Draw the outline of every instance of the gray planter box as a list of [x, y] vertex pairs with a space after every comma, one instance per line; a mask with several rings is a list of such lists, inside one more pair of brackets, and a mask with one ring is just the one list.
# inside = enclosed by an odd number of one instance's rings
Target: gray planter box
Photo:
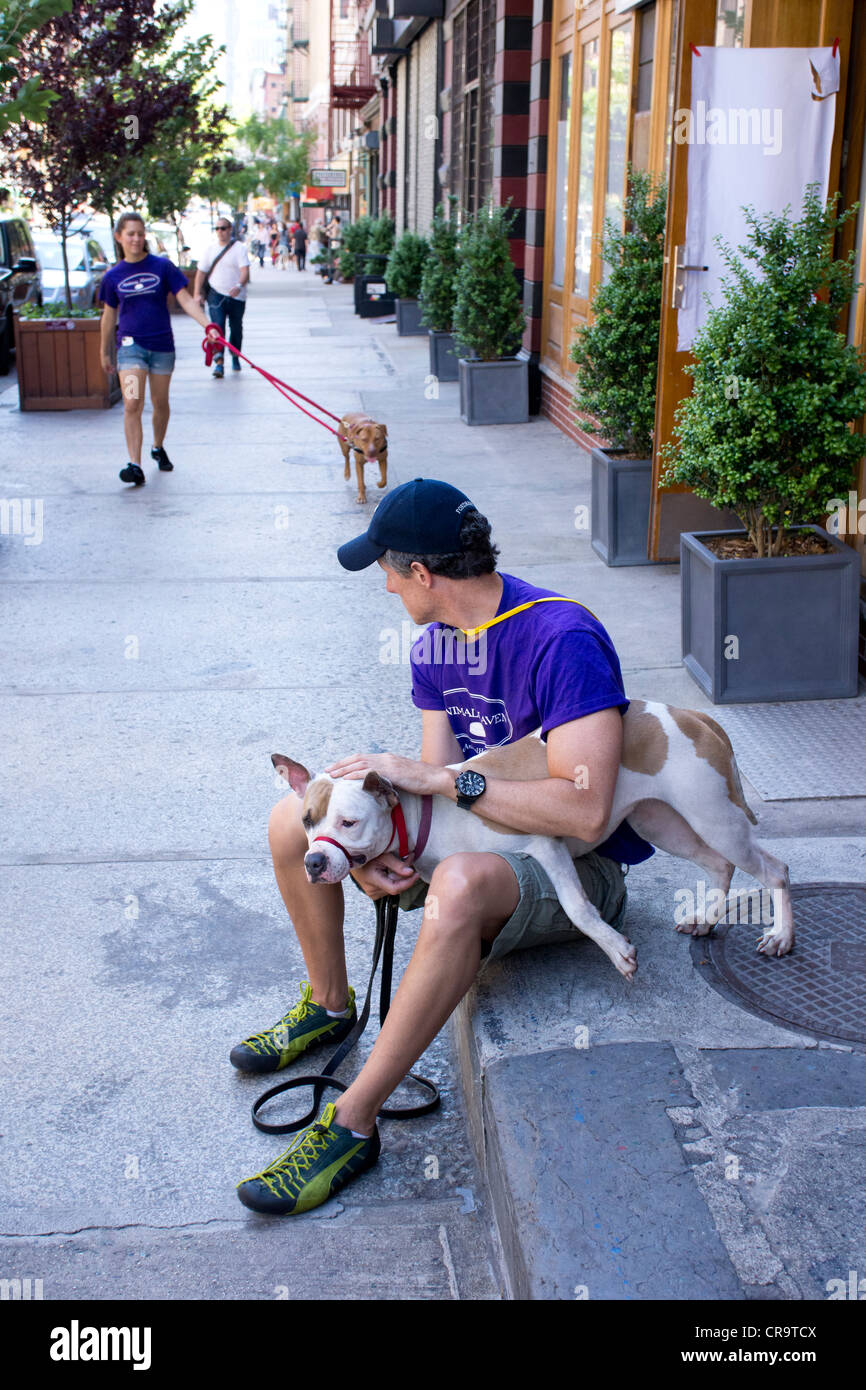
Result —
[[717, 531], [681, 534], [682, 638], [683, 663], [701, 688], [717, 704], [844, 698], [858, 694], [857, 660], [859, 560], [857, 553], [815, 525], [795, 529], [810, 530], [830, 540], [832, 554], [786, 558], [718, 559], [702, 542], [705, 538], [746, 532]]
[[459, 357], [460, 409], [461, 417], [468, 425], [508, 424], [523, 423], [529, 420], [528, 399], [528, 361], [513, 358], [490, 362], [477, 361]]
[[459, 354], [452, 334], [436, 330], [428, 330], [430, 355], [430, 372], [441, 382], [455, 382], [459, 380], [458, 360]]
[[608, 566], [646, 565], [654, 563], [648, 559], [647, 550], [652, 478], [652, 459], [627, 459], [617, 456], [623, 452], [595, 447], [591, 452], [591, 547]]
[[399, 336], [424, 336], [428, 330], [421, 322], [421, 316], [422, 308], [419, 300], [396, 297], [395, 302], [397, 331]]

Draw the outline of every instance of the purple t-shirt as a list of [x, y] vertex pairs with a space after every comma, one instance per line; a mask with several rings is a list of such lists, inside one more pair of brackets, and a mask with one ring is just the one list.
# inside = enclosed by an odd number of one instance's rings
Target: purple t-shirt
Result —
[[[571, 602], [537, 604], [486, 630], [481, 638], [469, 643], [459, 632], [440, 623], [432, 623], [411, 647], [412, 701], [419, 709], [444, 710], [466, 758], [490, 748], [518, 740], [540, 727], [543, 738], [560, 725], [609, 707], [628, 709], [618, 657], [607, 631], [588, 609]], [[625, 821], [596, 851], [623, 863], [639, 863], [655, 852]], [[514, 576], [502, 573], [503, 590], [497, 616], [533, 599], [554, 595], [554, 591], [538, 588]]]
[[138, 346], [155, 351], [174, 352], [174, 342], [167, 302], [168, 293], [187, 288], [187, 277], [169, 259], [148, 253], [140, 262], [119, 261], [105, 274], [100, 287], [100, 298], [111, 307], [119, 308], [116, 342], [119, 347], [124, 337], [131, 337]]

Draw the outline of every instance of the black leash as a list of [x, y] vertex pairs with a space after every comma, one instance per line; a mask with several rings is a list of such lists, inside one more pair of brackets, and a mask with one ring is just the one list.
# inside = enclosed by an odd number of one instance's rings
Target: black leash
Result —
[[[364, 1007], [353, 1028], [318, 1074], [295, 1077], [268, 1090], [252, 1105], [252, 1119], [254, 1126], [265, 1133], [282, 1134], [294, 1132], [310, 1124], [317, 1118], [322, 1092], [327, 1086], [342, 1091], [348, 1090], [348, 1084], [336, 1078], [333, 1074], [361, 1037], [368, 1021], [374, 978], [382, 955], [382, 974], [380, 984], [379, 1023], [383, 1024], [390, 1006], [394, 944], [398, 917], [398, 902], [396, 896], [389, 895], [376, 901], [376, 931], [372, 965]], [[312, 1086], [313, 1102], [311, 1109], [301, 1119], [282, 1125], [270, 1124], [259, 1119], [258, 1113], [262, 1106], [278, 1094], [303, 1086]], [[381, 1108], [378, 1116], [389, 1119], [410, 1119], [429, 1113], [440, 1105], [439, 1090], [432, 1081], [410, 1072], [407, 1077], [432, 1094], [431, 1099], [417, 1106]]]

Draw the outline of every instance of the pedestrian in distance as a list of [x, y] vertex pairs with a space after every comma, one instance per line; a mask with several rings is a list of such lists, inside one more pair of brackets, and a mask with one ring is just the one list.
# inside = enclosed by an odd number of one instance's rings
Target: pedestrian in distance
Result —
[[296, 264], [299, 271], [305, 270], [305, 263], [307, 240], [306, 230], [302, 224], [298, 224], [293, 233], [293, 251]]
[[341, 229], [341, 222], [340, 215], [332, 211], [329, 220], [325, 225], [323, 230], [327, 240], [327, 262], [323, 277], [326, 283], [333, 283], [336, 268], [335, 263], [335, 253], [340, 249]]
[[291, 254], [291, 247], [289, 231], [285, 223], [281, 223], [279, 235], [279, 262], [281, 270], [287, 270]]
[[170, 382], [175, 363], [175, 347], [167, 300], [173, 292], [181, 308], [206, 330], [209, 321], [189, 291], [185, 274], [166, 257], [153, 255], [148, 248], [144, 220], [137, 212], [125, 212], [118, 218], [113, 235], [121, 258], [105, 274], [98, 294], [102, 303], [100, 362], [105, 373], [118, 372], [124, 403], [124, 430], [130, 460], [119, 473], [120, 480], [140, 487], [146, 480], [141, 465], [145, 381], [149, 383], [152, 411], [153, 443], [151, 454], [160, 471], [172, 471], [173, 465], [163, 447], [170, 414], [169, 399]]
[[[198, 266], [195, 282], [195, 297], [202, 306], [206, 303], [213, 323], [217, 325], [223, 337], [228, 323], [230, 344], [240, 352], [243, 336], [243, 322], [250, 271], [250, 261], [244, 242], [232, 236], [232, 223], [221, 215], [216, 224], [217, 241], [208, 248]], [[213, 377], [220, 380], [224, 377], [224, 354], [221, 347], [214, 358]], [[236, 372], [241, 370], [240, 358], [232, 352], [232, 370]], [[207, 292], [205, 301], [205, 281], [207, 281]]]
[[270, 233], [269, 241], [270, 247], [271, 263], [274, 268], [276, 266], [279, 253], [279, 233], [275, 223]]

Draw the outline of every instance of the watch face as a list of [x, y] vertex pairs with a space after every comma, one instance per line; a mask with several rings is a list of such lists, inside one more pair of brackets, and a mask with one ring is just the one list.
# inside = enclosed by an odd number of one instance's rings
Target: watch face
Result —
[[456, 780], [456, 784], [462, 796], [477, 797], [483, 793], [486, 787], [485, 777], [474, 771], [469, 770], [461, 773]]

